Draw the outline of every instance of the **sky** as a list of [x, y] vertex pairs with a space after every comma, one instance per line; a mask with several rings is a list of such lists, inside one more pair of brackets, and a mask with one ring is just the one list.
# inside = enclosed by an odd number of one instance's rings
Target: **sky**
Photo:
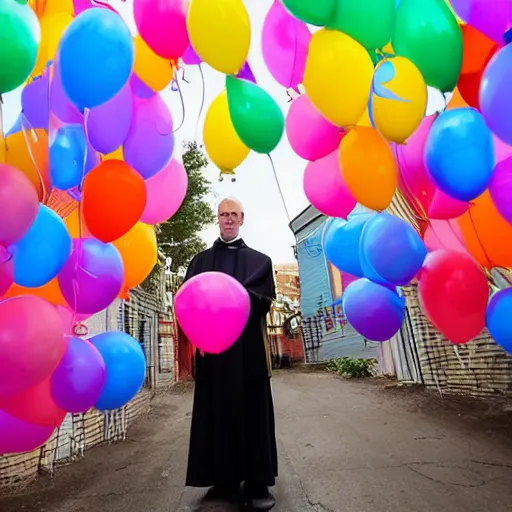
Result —
[[[242, 236], [248, 245], [269, 255], [275, 263], [285, 263], [294, 261], [293, 251], [294, 237], [288, 226], [289, 221], [284, 208], [268, 157], [252, 152], [236, 171], [236, 182], [232, 183], [228, 177], [219, 183], [219, 170], [211, 163], [207, 169], [207, 176], [212, 183], [213, 195], [208, 199], [215, 208], [221, 198], [231, 196], [238, 198], [244, 205], [245, 223], [242, 229]], [[203, 87], [199, 68], [187, 66], [185, 78], [189, 83], [180, 82], [185, 108], [183, 127], [176, 133], [176, 148], [180, 151], [181, 141], [194, 140], [202, 144], [202, 129], [206, 113], [211, 102], [224, 88], [225, 76], [203, 64], [203, 72], [205, 80], [204, 110], [200, 113]], [[248, 60], [259, 85], [272, 95], [286, 116], [290, 105], [286, 90], [273, 79], [264, 62], [261, 50], [261, 36], [264, 19], [274, 0], [244, 0], [251, 22], [252, 39]], [[292, 219], [309, 205], [302, 188], [302, 177], [307, 162], [296, 155], [289, 144], [285, 134], [277, 148], [271, 154], [289, 214]], [[13, 125], [20, 112], [21, 88], [4, 96], [3, 118], [5, 133]], [[175, 128], [182, 123], [183, 111], [179, 94], [168, 89], [160, 93], [170, 108]], [[135, 35], [136, 31], [132, 12], [133, 0], [110, 0], [111, 5], [118, 9]], [[427, 114], [442, 108], [444, 101], [430, 90]], [[210, 245], [218, 235], [218, 228], [213, 226], [202, 233], [202, 238]]]

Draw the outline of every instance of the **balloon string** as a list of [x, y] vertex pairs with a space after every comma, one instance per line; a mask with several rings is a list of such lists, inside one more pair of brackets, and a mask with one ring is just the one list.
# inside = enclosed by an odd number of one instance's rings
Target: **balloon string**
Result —
[[287, 218], [289, 222], [291, 222], [291, 218], [284, 197], [280, 183], [273, 160], [270, 154], [267, 154], [268, 158], [269, 158], [274, 176], [278, 189], [281, 199]]
[[180, 125], [171, 133], [175, 133], [179, 131], [182, 127], [185, 121], [185, 116], [186, 112], [185, 108], [185, 104], [181, 88], [179, 83], [177, 73], [175, 68], [174, 71], [174, 76], [173, 81], [176, 85], [179, 95], [182, 108], [182, 119]]
[[199, 112], [198, 114], [196, 123], [194, 140], [198, 143], [198, 133], [199, 129], [200, 121], [203, 111], [205, 103], [205, 99], [206, 87], [204, 75], [201, 64], [200, 62], [198, 66], [200, 72], [202, 87], [201, 100]]

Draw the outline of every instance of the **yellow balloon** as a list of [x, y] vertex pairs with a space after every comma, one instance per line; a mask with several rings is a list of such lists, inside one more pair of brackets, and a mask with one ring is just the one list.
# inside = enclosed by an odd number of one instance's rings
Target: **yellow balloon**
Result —
[[374, 85], [372, 89], [371, 108], [372, 119], [377, 130], [390, 141], [398, 143], [403, 143], [412, 135], [425, 115], [427, 103], [427, 86], [421, 73], [411, 61], [403, 57], [398, 56], [380, 62], [376, 67], [374, 77]]
[[213, 101], [210, 106], [206, 116], [203, 132], [203, 137], [205, 148], [211, 160], [223, 173], [228, 174], [241, 164], [248, 155], [251, 150], [243, 144], [238, 136], [232, 124], [229, 112], [227, 93], [224, 89]]
[[102, 156], [102, 160], [104, 161], [109, 160], [120, 160], [124, 161], [124, 157], [123, 146], [120, 146], [119, 148], [108, 154]]
[[387, 54], [395, 54], [391, 41], [384, 46], [382, 51]]
[[44, 12], [45, 15], [53, 13], [65, 13], [74, 16], [74, 9], [73, 0], [47, 0]]
[[216, 70], [226, 74], [236, 74], [243, 67], [249, 51], [251, 35], [250, 19], [242, 0], [191, 0], [187, 17], [187, 26], [191, 44], [200, 58]]
[[312, 36], [304, 75], [303, 84], [310, 100], [327, 119], [337, 126], [346, 127], [355, 126], [363, 114], [368, 101], [374, 67], [369, 54], [362, 45], [345, 34], [334, 30], [321, 29]]
[[173, 67], [169, 61], [155, 54], [143, 40], [139, 35], [134, 40], [135, 55], [134, 72], [142, 81], [154, 91], [157, 92], [162, 90], [169, 85], [173, 77]]
[[42, 74], [48, 61], [54, 59], [62, 35], [67, 27], [73, 19], [72, 15], [62, 12], [52, 12], [43, 16], [41, 20], [41, 41], [35, 66], [31, 76], [37, 76]]
[[360, 119], [357, 124], [357, 126], [370, 127], [372, 126], [371, 121], [369, 115], [368, 108], [367, 108], [364, 113], [362, 117]]

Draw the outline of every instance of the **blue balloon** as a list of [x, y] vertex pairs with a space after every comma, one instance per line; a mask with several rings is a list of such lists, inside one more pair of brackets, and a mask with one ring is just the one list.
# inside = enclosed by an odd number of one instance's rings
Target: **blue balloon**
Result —
[[361, 234], [366, 223], [374, 214], [360, 214], [345, 221], [341, 219], [334, 219], [329, 226], [324, 234], [323, 244], [326, 257], [333, 265], [341, 271], [348, 273], [357, 277], [361, 277], [364, 275], [361, 266], [359, 252], [359, 245]]
[[136, 395], [143, 385], [146, 373], [146, 362], [144, 353], [140, 343], [126, 333], [114, 331], [101, 334], [88, 339], [99, 351], [106, 365], [107, 377], [101, 396], [95, 405], [96, 409], [103, 411], [117, 409], [123, 407]]
[[490, 298], [486, 313], [486, 324], [489, 331], [495, 342], [503, 348], [507, 352], [512, 355], [512, 288], [508, 288], [497, 292]]
[[373, 217], [366, 223], [362, 232], [359, 248], [361, 267], [365, 277], [377, 283], [386, 285], [403, 286], [410, 282], [421, 268], [428, 252], [422, 239], [411, 225], [391, 214], [384, 212]]
[[65, 32], [61, 40], [59, 54], [59, 63], [63, 88], [69, 98], [82, 113], [85, 108], [92, 108], [101, 105], [116, 95], [122, 88], [130, 77], [134, 62], [134, 48], [131, 34], [123, 19], [117, 14], [109, 10], [101, 8], [92, 8], [83, 12], [74, 19]]
[[52, 185], [57, 189], [66, 191], [80, 185], [85, 175], [99, 163], [99, 159], [95, 151], [88, 145], [85, 130], [82, 125], [73, 124], [62, 126], [58, 129], [55, 138], [50, 147], [49, 152], [50, 174]]
[[71, 252], [72, 244], [71, 238], [63, 221], [53, 210], [41, 204], [34, 222], [21, 240], [11, 246], [10, 250], [13, 255], [14, 271], [14, 283], [24, 287], [33, 288], [42, 286], [57, 276], [67, 260]]
[[442, 192], [455, 199], [467, 202], [479, 197], [487, 188], [490, 182], [495, 163], [495, 156], [492, 135], [481, 114], [473, 108], [457, 108], [440, 114], [433, 124], [427, 139], [425, 150], [425, 162], [430, 175], [434, 183]]

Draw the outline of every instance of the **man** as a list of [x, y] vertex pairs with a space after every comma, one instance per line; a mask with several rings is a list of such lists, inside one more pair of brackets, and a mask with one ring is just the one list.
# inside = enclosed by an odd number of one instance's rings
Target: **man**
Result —
[[219, 355], [203, 354], [196, 351], [195, 364], [195, 390], [188, 467], [186, 485], [193, 487], [211, 487], [204, 499], [215, 501], [236, 501], [240, 494], [240, 483], [244, 483], [242, 495], [246, 504], [253, 510], [271, 510], [276, 501], [267, 488], [274, 486], [277, 475], [277, 455], [274, 414], [270, 380], [270, 368], [266, 332], [266, 317], [275, 294], [272, 263], [269, 257], [248, 247], [240, 237], [239, 231], [244, 221], [243, 207], [238, 200], [230, 198], [222, 201], [218, 208], [220, 236], [211, 248], [197, 255], [191, 262], [185, 279], [207, 271], [226, 272], [243, 284], [251, 297], [251, 310], [249, 320], [240, 338], [230, 349]]

